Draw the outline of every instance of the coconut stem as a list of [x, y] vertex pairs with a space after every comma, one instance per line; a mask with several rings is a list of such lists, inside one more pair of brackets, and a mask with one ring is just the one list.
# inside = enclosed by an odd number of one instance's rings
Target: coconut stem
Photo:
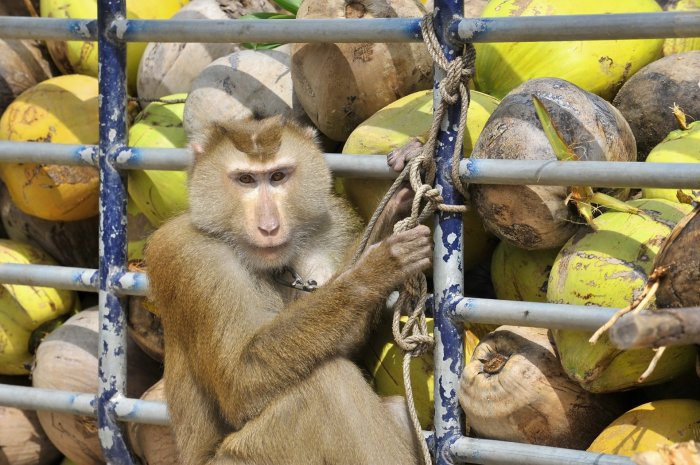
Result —
[[649, 365], [642, 375], [638, 378], [637, 383], [641, 383], [645, 380], [652, 374], [656, 367], [659, 361], [663, 355], [666, 349], [666, 346], [663, 346], [657, 349], [653, 349], [655, 352], [655, 354]]
[[499, 373], [505, 365], [509, 358], [499, 353], [495, 353], [487, 360], [482, 362], [483, 364], [483, 371], [486, 373], [491, 375]]
[[686, 115], [680, 107], [674, 102], [672, 109], [672, 113], [678, 123], [680, 129], [685, 130], [689, 129], [688, 128], [686, 119]]

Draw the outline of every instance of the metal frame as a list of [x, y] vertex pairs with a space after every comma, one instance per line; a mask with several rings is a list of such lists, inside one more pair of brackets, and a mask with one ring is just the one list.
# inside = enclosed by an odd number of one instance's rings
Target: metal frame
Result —
[[[124, 295], [145, 295], [149, 284], [145, 275], [126, 271], [126, 185], [123, 169], [184, 169], [190, 160], [187, 150], [127, 148], [125, 65], [126, 41], [173, 41], [232, 42], [248, 41], [345, 42], [367, 41], [402, 42], [421, 40], [419, 19], [323, 20], [298, 20], [271, 24], [266, 21], [154, 21], [125, 19], [125, 0], [99, 0], [97, 20], [0, 17], [0, 37], [10, 39], [99, 40], [100, 70], [100, 145], [96, 146], [0, 142], [0, 162], [23, 161], [100, 166], [100, 265], [98, 270], [52, 266], [0, 264], [0, 282], [43, 285], [67, 289], [98, 292], [100, 313], [99, 393], [77, 393], [0, 384], [0, 405], [94, 416], [98, 417], [99, 437], [108, 463], [130, 465], [135, 464], [121, 432], [119, 421], [168, 424], [164, 403], [126, 398]], [[430, 438], [437, 464], [446, 465], [465, 460], [471, 463], [541, 465], [566, 463], [623, 465], [632, 463], [627, 457], [463, 437], [460, 408], [455, 397], [463, 360], [460, 324], [465, 321], [592, 330], [608, 319], [615, 309], [468, 298], [462, 296], [463, 276], [461, 257], [463, 234], [460, 215], [439, 213], [436, 220], [434, 270], [436, 399], [435, 432]], [[473, 19], [462, 17], [462, 1], [435, 0], [437, 33], [448, 57], [459, 52], [459, 42], [623, 39], [632, 38], [700, 36], [700, 12]], [[575, 183], [604, 187], [700, 187], [700, 166], [695, 164], [669, 164], [623, 163], [615, 170], [610, 163], [483, 160], [463, 160], [460, 175], [470, 183], [571, 185]], [[393, 177], [380, 157], [351, 157], [329, 154], [325, 155], [334, 173], [346, 176]], [[458, 110], [453, 108], [447, 113], [439, 139], [437, 183], [447, 203], [459, 204], [462, 200], [443, 173], [448, 165], [454, 139], [450, 122], [458, 120]], [[437, 71], [435, 85], [443, 77]]]

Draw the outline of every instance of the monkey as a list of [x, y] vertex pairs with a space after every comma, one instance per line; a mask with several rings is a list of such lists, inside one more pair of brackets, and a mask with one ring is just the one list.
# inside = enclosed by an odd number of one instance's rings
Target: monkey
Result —
[[168, 408], [182, 465], [394, 465], [419, 464], [412, 434], [399, 426], [350, 357], [363, 345], [388, 295], [409, 277], [430, 267], [432, 259], [431, 231], [425, 225], [399, 233], [390, 233], [391, 218], [406, 210], [406, 194], [388, 205], [370, 239], [371, 244], [354, 264], [350, 258], [358, 243], [360, 224], [350, 205], [332, 193], [332, 176], [316, 141], [315, 131], [281, 116], [215, 122], [191, 138], [193, 161], [188, 171], [189, 210], [163, 224], [149, 239], [145, 251], [150, 298], [161, 311], [165, 342], [164, 375]]

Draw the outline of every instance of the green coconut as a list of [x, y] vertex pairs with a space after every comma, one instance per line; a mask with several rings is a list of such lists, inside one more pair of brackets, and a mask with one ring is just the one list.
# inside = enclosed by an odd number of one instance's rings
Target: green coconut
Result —
[[[666, 56], [674, 54], [681, 53], [692, 50], [700, 50], [700, 37], [689, 37], [685, 38], [666, 38], [663, 45], [663, 54]], [[668, 11], [687, 11], [700, 10], [700, 0], [677, 0], [672, 2], [664, 9]]]
[[[128, 176], [128, 191], [130, 197], [141, 212], [146, 216], [153, 226], [157, 227], [171, 217], [185, 210], [188, 206], [186, 181], [188, 177], [184, 171], [149, 170], [130, 170]], [[184, 103], [171, 103], [155, 102], [148, 105], [137, 117], [129, 132], [129, 145], [136, 147], [183, 148], [187, 145], [187, 138], [183, 125]], [[162, 98], [166, 100], [184, 101], [186, 94], [175, 94]]]
[[[680, 129], [673, 131], [659, 144], [650, 153], [645, 162], [653, 163], [655, 162], [674, 163], [700, 163], [700, 121], [696, 121], [688, 125], [687, 129]], [[665, 199], [678, 202], [678, 189], [650, 188], [642, 188], [643, 198], [656, 198]], [[688, 196], [696, 201], [700, 201], [700, 190], [686, 189], [681, 189], [682, 193]]]
[[[645, 65], [661, 56], [663, 39], [645, 39], [641, 40], [614, 40], [492, 43], [475, 44], [477, 52], [475, 81], [477, 90], [502, 98], [511, 90], [529, 79], [541, 77], [559, 77], [575, 84], [610, 101], [624, 81]], [[647, 12], [662, 11], [654, 0], [593, 0], [581, 1], [551, 0], [490, 0], [482, 13], [482, 17], [504, 17]]]
[[[593, 220], [597, 230], [581, 230], [566, 243], [555, 260], [548, 284], [547, 301], [557, 303], [624, 308], [640, 295], [653, 268], [655, 256], [675, 225], [691, 210], [691, 206], [658, 199], [640, 199], [627, 203], [644, 211], [644, 215], [607, 211]], [[557, 349], [564, 369], [570, 377], [590, 392], [613, 392], [648, 384], [664, 382], [694, 367], [695, 359], [695, 346], [668, 347], [653, 373], [641, 384], [636, 381], [646, 369], [654, 355], [652, 349], [617, 350], [605, 335], [592, 346], [588, 341], [592, 334], [584, 331], [556, 330], [554, 334]]]
[[[426, 138], [432, 122], [433, 91], [426, 90], [413, 93], [394, 102], [381, 109], [357, 127], [349, 136], [342, 150], [343, 154], [373, 154], [379, 156], [385, 156], [391, 151], [404, 145], [414, 138]], [[388, 180], [364, 178], [336, 178], [336, 189], [345, 195], [364, 220], [368, 221], [393, 181]], [[465, 270], [488, 258], [496, 242], [492, 235], [486, 232], [477, 213], [473, 211], [469, 211], [463, 215], [465, 236], [464, 253]], [[463, 146], [464, 155], [468, 157], [487, 120], [498, 104], [498, 100], [483, 93], [472, 91]]]
[[518, 248], [502, 240], [493, 252], [491, 263], [491, 278], [497, 299], [505, 300], [546, 302], [547, 288], [549, 276], [554, 261], [559, 251], [557, 248], [531, 251]]

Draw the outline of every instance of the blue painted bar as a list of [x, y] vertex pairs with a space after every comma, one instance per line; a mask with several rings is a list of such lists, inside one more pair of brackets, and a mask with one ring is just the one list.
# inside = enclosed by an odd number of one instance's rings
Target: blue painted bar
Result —
[[109, 33], [115, 18], [126, 16], [125, 0], [98, 0], [99, 60], [100, 129], [99, 158], [100, 180], [100, 227], [99, 308], [100, 326], [98, 346], [98, 364], [99, 388], [97, 403], [98, 435], [106, 461], [111, 465], [134, 465], [135, 461], [131, 455], [115, 413], [116, 401], [125, 397], [126, 387], [126, 345], [127, 329], [123, 298], [111, 287], [115, 274], [122, 272], [127, 261], [126, 218], [127, 197], [126, 176], [120, 173], [113, 164], [116, 157], [127, 144], [126, 95], [126, 43], [116, 39]]
[[[451, 299], [456, 295], [462, 295], [464, 277], [463, 262], [463, 222], [461, 214], [437, 212], [433, 234], [434, 248], [433, 271], [435, 313], [434, 335], [435, 339], [434, 356], [434, 396], [435, 410], [434, 417], [435, 439], [434, 457], [436, 465], [449, 465], [453, 463], [449, 450], [450, 444], [463, 435], [462, 415], [457, 396], [460, 375], [464, 365], [463, 340], [463, 329], [449, 317]], [[460, 116], [460, 101], [446, 110], [438, 136], [436, 159], [437, 167], [436, 186], [440, 189], [445, 204], [462, 205], [465, 201], [454, 188], [450, 178], [451, 164]], [[449, 62], [461, 53], [461, 47], [455, 48], [447, 42], [442, 34], [454, 16], [463, 16], [463, 0], [435, 0], [434, 26], [444, 54]], [[445, 74], [439, 67], [435, 66], [434, 87], [434, 110], [440, 102], [438, 87]]]
[[[375, 18], [371, 19], [339, 20], [303, 20], [266, 22], [262, 20], [156, 20], [120, 19], [113, 24], [112, 32], [126, 42], [172, 42], [174, 37], [183, 42], [318, 42], [418, 42], [422, 40], [418, 18]], [[632, 39], [700, 36], [700, 11], [682, 12], [640, 13], [494, 18], [465, 18], [448, 22], [449, 37], [456, 42], [564, 41], [571, 40]], [[0, 17], [0, 37], [7, 39], [82, 40], [96, 40], [96, 21], [87, 19], [31, 18], [26, 17]]]
[[99, 278], [98, 271], [94, 269], [81, 268], [50, 265], [28, 264], [0, 263], [0, 282], [6, 284], [17, 284], [34, 286], [49, 287], [79, 291], [93, 292], [97, 292], [99, 285]]

